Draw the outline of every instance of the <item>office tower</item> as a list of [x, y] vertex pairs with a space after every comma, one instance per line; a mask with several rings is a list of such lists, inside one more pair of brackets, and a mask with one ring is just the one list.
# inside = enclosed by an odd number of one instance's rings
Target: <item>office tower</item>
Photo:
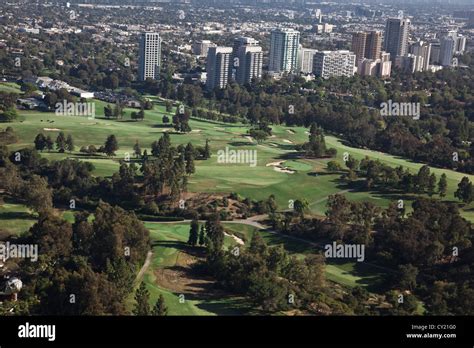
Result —
[[255, 78], [261, 78], [262, 74], [263, 54], [262, 48], [258, 45], [258, 41], [249, 37], [239, 37], [234, 40], [231, 59], [229, 69], [229, 79], [238, 81], [236, 83], [243, 84], [250, 83]]
[[440, 50], [440, 55], [439, 60], [441, 65], [444, 66], [451, 66], [455, 51], [456, 43], [456, 39], [451, 36], [446, 36], [441, 39]]
[[356, 55], [349, 51], [345, 50], [338, 51], [320, 51], [315, 53], [313, 60], [313, 71], [315, 75], [321, 77], [325, 78], [343, 76], [349, 77], [354, 75], [354, 71], [356, 60]]
[[398, 56], [405, 56], [408, 52], [408, 42], [410, 23], [410, 19], [396, 18], [389, 18], [386, 23], [384, 43], [384, 51], [390, 53], [392, 61]]
[[251, 83], [253, 79], [260, 79], [262, 75], [263, 52], [261, 46], [241, 46], [237, 52], [237, 56], [239, 60], [239, 64], [236, 70], [236, 82], [242, 85]]
[[271, 32], [271, 35], [269, 65], [269, 71], [276, 72], [284, 72], [293, 73], [297, 71], [297, 59], [300, 35], [298, 31], [291, 29], [276, 29]]
[[380, 31], [372, 31], [367, 34], [365, 49], [365, 57], [369, 59], [375, 59], [373, 60], [379, 59], [381, 55], [382, 39], [382, 35]]
[[431, 65], [439, 64], [440, 58], [440, 44], [438, 43], [434, 43], [431, 45], [431, 49], [430, 64]]
[[456, 43], [455, 52], [457, 54], [463, 54], [466, 48], [466, 37], [461, 35], [458, 35], [456, 39]]
[[209, 40], [200, 40], [193, 44], [193, 53], [196, 55], [203, 57], [207, 57], [208, 51], [210, 46], [217, 46]]
[[154, 80], [159, 79], [160, 68], [161, 64], [161, 39], [158, 33], [145, 32], [141, 34], [140, 38], [139, 49], [139, 80], [144, 81], [149, 78]]
[[375, 60], [380, 58], [381, 51], [382, 39], [381, 32], [377, 31], [370, 32], [362, 32], [354, 33], [352, 37], [352, 50], [356, 55], [356, 59], [359, 64], [364, 58]]
[[429, 69], [430, 60], [431, 52], [431, 44], [427, 42], [421, 41], [419, 41], [411, 45], [410, 49], [410, 53], [423, 59], [422, 71], [425, 71]]
[[206, 87], [208, 90], [212, 90], [216, 88], [226, 88], [228, 81], [229, 68], [232, 52], [232, 47], [214, 47], [210, 46], [208, 51], [207, 62], [207, 74]]
[[365, 32], [357, 32], [352, 35], [352, 43], [351, 48], [352, 52], [356, 55], [356, 63], [358, 66], [360, 62], [365, 58], [367, 38], [367, 33]]
[[299, 72], [306, 74], [311, 74], [313, 71], [313, 60], [314, 54], [318, 51], [314, 49], [305, 48], [300, 45], [300, 47], [298, 53], [298, 68]]

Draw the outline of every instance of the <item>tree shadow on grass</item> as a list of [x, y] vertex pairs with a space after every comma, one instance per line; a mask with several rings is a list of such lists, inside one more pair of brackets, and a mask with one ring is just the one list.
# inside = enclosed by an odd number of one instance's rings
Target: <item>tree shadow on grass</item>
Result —
[[236, 142], [232, 142], [228, 143], [228, 145], [236, 147], [245, 146], [254, 146], [257, 144], [248, 142], [240, 141], [234, 141]]
[[[389, 271], [364, 262], [348, 262], [348, 260], [340, 259], [331, 259], [327, 264], [335, 266], [341, 266], [342, 274], [347, 274], [356, 277], [361, 278], [354, 282], [359, 286], [366, 288], [370, 292], [380, 293], [384, 291], [386, 287], [387, 279], [390, 275]], [[352, 264], [353, 267], [347, 271], [342, 268], [345, 264], [348, 269], [348, 264]]]
[[35, 220], [37, 217], [33, 214], [26, 212], [0, 212], [0, 220], [19, 220], [17, 219], [26, 220]]

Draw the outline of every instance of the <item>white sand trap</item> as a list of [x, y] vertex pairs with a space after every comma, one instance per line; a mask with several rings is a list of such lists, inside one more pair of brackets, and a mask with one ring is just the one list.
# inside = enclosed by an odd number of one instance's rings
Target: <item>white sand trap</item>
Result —
[[275, 162], [267, 163], [266, 166], [268, 167], [272, 166], [273, 167], [279, 166], [283, 163], [285, 162], [283, 161], [277, 161], [279, 162]]
[[234, 239], [238, 244], [243, 245], [245, 244], [243, 240], [240, 238], [234, 235], [231, 235], [225, 232], [224, 231], [224, 235], [230, 237]]
[[293, 142], [287, 139], [283, 139], [283, 142], [291, 144], [293, 144]]
[[44, 131], [59, 131], [62, 129], [54, 128], [43, 128]]
[[170, 128], [166, 128], [162, 129], [163, 132], [167, 132], [170, 131]]
[[305, 131], [305, 134], [311, 134], [307, 131]]
[[294, 174], [296, 172], [286, 167], [283, 167], [282, 164], [285, 161], [279, 161], [277, 162], [272, 162], [265, 165], [268, 167], [272, 166], [274, 170], [278, 172], [290, 174]]
[[252, 137], [248, 136], [245, 136], [245, 138], [252, 142], [254, 141]]
[[296, 133], [292, 130], [286, 130], [287, 132], [291, 134], [295, 134]]
[[193, 132], [198, 133], [202, 131], [201, 129], [195, 129], [190, 131]]
[[268, 138], [275, 138], [276, 136], [277, 135], [272, 135]]
[[286, 168], [279, 166], [278, 167], [274, 167], [274, 170], [278, 172], [290, 174], [294, 174], [296, 172], [294, 171], [289, 169], [285, 167]]

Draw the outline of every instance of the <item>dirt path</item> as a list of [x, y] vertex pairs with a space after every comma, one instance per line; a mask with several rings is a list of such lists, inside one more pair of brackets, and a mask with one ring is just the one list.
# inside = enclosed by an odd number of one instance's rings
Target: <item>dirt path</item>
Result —
[[147, 255], [146, 259], [142, 267], [138, 273], [136, 277], [135, 282], [140, 282], [143, 277], [144, 274], [148, 268], [151, 262], [152, 257], [154, 252], [150, 251], [147, 254]]

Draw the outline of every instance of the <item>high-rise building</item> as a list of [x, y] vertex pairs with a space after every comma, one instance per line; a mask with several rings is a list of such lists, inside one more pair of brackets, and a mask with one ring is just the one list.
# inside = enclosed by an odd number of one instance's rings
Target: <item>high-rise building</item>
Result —
[[[418, 41], [410, 46], [410, 53], [414, 55], [414, 56], [421, 57], [423, 62], [423, 64], [421, 68], [422, 70], [420, 71], [425, 71], [429, 70], [431, 51], [431, 44], [427, 42], [422, 41]], [[420, 60], [418, 57], [418, 61]]]
[[206, 87], [208, 90], [212, 90], [216, 88], [226, 88], [228, 81], [229, 68], [232, 52], [232, 47], [214, 47], [210, 46], [208, 51], [207, 62], [207, 74]]
[[384, 51], [390, 54], [393, 62], [397, 56], [405, 56], [408, 52], [408, 43], [410, 23], [410, 19], [398, 18], [389, 18], [386, 23], [384, 43]]
[[203, 57], [207, 57], [208, 51], [210, 46], [217, 46], [209, 40], [201, 40], [194, 43], [192, 49], [193, 47], [193, 53], [196, 55]]
[[429, 62], [430, 62], [430, 65], [434, 65], [439, 64], [440, 60], [440, 44], [438, 43], [433, 43], [431, 46], [431, 54]]
[[235, 80], [240, 84], [246, 84], [251, 82], [255, 78], [261, 78], [262, 74], [263, 54], [262, 48], [258, 45], [258, 41], [252, 38], [246, 37], [239, 37], [234, 40], [231, 59], [229, 69], [229, 80]]
[[375, 60], [380, 58], [382, 41], [382, 37], [381, 32], [377, 31], [370, 32], [362, 32], [354, 33], [352, 37], [352, 50], [356, 55], [356, 59], [357, 63], [361, 62], [365, 58]]
[[367, 34], [367, 36], [365, 48], [365, 57], [369, 59], [373, 59], [375, 60], [380, 58], [381, 56], [382, 38], [382, 33], [379, 31], [372, 31]]
[[236, 82], [242, 85], [251, 83], [253, 79], [260, 79], [262, 75], [263, 52], [261, 46], [241, 46], [237, 52], [237, 56], [239, 59], [239, 65], [236, 70]]
[[161, 64], [161, 39], [159, 33], [146, 32], [141, 34], [140, 38], [139, 49], [139, 80], [144, 81], [147, 79], [159, 79], [159, 76]]
[[444, 66], [451, 66], [452, 64], [455, 51], [456, 47], [456, 39], [451, 36], [446, 36], [441, 39], [440, 50], [440, 55], [439, 60], [441, 65]]
[[349, 51], [345, 50], [338, 51], [320, 51], [315, 54], [313, 60], [313, 71], [315, 75], [321, 77], [326, 78], [344, 76], [349, 77], [354, 75], [354, 72], [356, 60], [356, 55]]
[[298, 68], [299, 72], [306, 74], [311, 74], [313, 71], [313, 60], [314, 54], [318, 51], [314, 49], [305, 48], [300, 45], [300, 47], [298, 53]]
[[297, 59], [300, 37], [300, 33], [293, 29], [276, 29], [271, 32], [271, 35], [269, 65], [269, 71], [274, 72], [284, 72], [293, 73], [297, 71]]
[[466, 43], [467, 41], [465, 36], [459, 35], [458, 35], [456, 39], [456, 43], [455, 52], [457, 54], [463, 54], [466, 48]]
[[365, 57], [367, 38], [367, 33], [365, 32], [357, 32], [352, 35], [352, 41], [351, 50], [356, 56], [356, 64], [359, 65], [359, 64]]

